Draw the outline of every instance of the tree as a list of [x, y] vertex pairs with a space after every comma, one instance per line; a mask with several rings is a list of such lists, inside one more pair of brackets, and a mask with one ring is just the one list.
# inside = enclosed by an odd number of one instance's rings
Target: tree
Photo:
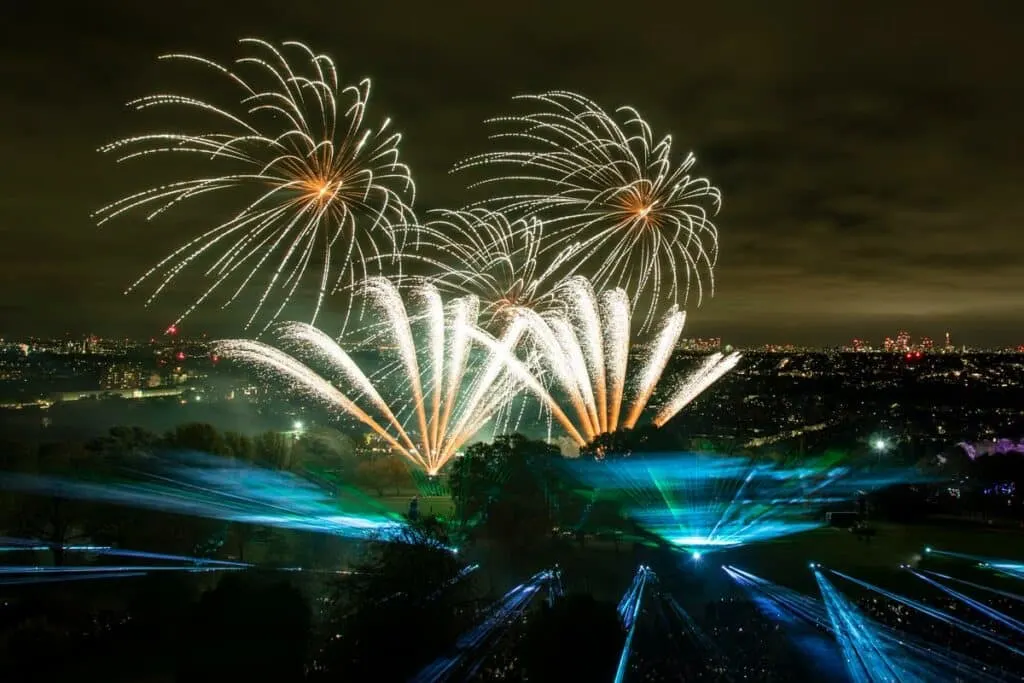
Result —
[[353, 470], [356, 464], [355, 447], [351, 438], [344, 434], [334, 429], [320, 427], [306, 431], [293, 444], [293, 461], [298, 465], [305, 467], [327, 468], [337, 471]]
[[256, 456], [256, 450], [252, 439], [245, 435], [237, 432], [225, 432], [223, 437], [228, 455], [244, 462], [250, 463], [254, 461]]
[[241, 562], [246, 562], [246, 551], [250, 544], [254, 542], [260, 543], [269, 540], [272, 528], [245, 523], [234, 522], [228, 526], [228, 537], [229, 547], [235, 551], [234, 556]]
[[263, 576], [247, 574], [227, 574], [213, 590], [203, 595], [183, 630], [184, 638], [178, 659], [177, 680], [195, 682], [234, 680], [264, 680], [284, 683], [303, 680], [305, 662], [312, 622], [309, 605], [299, 591], [288, 583]]
[[[87, 540], [92, 532], [97, 531], [95, 508], [87, 503], [58, 495], [29, 495], [18, 496], [19, 502], [13, 525], [17, 534], [23, 537], [38, 540], [50, 546], [52, 551], [54, 564], [60, 566], [65, 563], [66, 546], [74, 542]], [[89, 468], [99, 472], [101, 462], [86, 450], [82, 443], [43, 443], [32, 458], [24, 460], [19, 468], [22, 473], [43, 477], [65, 477]]]
[[614, 432], [601, 434], [588, 444], [580, 449], [580, 458], [596, 459], [632, 457], [636, 454], [686, 450], [690, 450], [690, 441], [672, 430], [647, 425], [629, 429], [622, 429]]
[[557, 447], [540, 441], [532, 441], [520, 435], [498, 437], [490, 444], [483, 443], [473, 444], [454, 466], [450, 480], [454, 499], [460, 519], [467, 520], [479, 516], [484, 529], [491, 537], [506, 543], [520, 545], [548, 532], [552, 526], [553, 506], [560, 492], [555, 469], [562, 456]]
[[499, 478], [494, 470], [498, 464], [489, 459], [490, 451], [488, 444], [473, 444], [464, 455], [453, 460], [449, 472], [449, 484], [453, 501], [455, 505], [455, 515], [461, 524], [476, 523], [484, 518], [491, 501], [499, 492]]
[[229, 455], [228, 445], [224, 438], [212, 425], [205, 423], [187, 423], [177, 427], [166, 435], [164, 439], [165, 446], [174, 449], [194, 451], [214, 455]]
[[95, 438], [86, 445], [88, 450], [106, 459], [130, 463], [139, 458], [151, 455], [159, 445], [160, 439], [159, 435], [139, 427], [117, 426], [110, 429], [105, 435]]
[[[409, 527], [398, 542], [373, 543], [355, 572], [340, 579], [335, 586], [334, 597], [327, 609], [324, 647], [318, 659], [322, 664], [321, 674], [325, 680], [405, 680], [452, 644], [465, 625], [457, 608], [467, 587], [459, 578], [463, 567], [449, 548], [450, 540], [437, 519], [427, 518], [420, 523]], [[396, 642], [401, 642], [401, 656], [381, 656], [392, 651]]]
[[614, 603], [597, 602], [591, 595], [567, 595], [550, 607], [545, 602], [538, 613], [529, 622], [526, 633], [520, 645], [520, 656], [523, 672], [532, 681], [565, 681], [569, 680], [590, 681], [613, 680], [618, 658], [624, 643], [624, 632]]
[[355, 470], [355, 479], [360, 486], [376, 490], [379, 496], [384, 496], [387, 489], [394, 489], [397, 495], [402, 486], [410, 486], [412, 482], [407, 467], [395, 456], [382, 456], [366, 459], [359, 463]]
[[291, 470], [291, 451], [292, 447], [291, 438], [282, 433], [270, 431], [258, 435], [254, 440], [254, 457], [256, 462], [265, 467], [282, 470]]

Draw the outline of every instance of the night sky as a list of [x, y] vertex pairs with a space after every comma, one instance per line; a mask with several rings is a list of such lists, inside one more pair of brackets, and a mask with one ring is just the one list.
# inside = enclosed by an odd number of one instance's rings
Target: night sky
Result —
[[[732, 343], [791, 342], [834, 345], [857, 335], [877, 340], [901, 327], [938, 338], [949, 329], [958, 343], [1024, 344], [1020, 322], [1024, 307], [1024, 78], [1024, 3], [1016, 2], [626, 2], [606, 5], [596, 0], [506, 2], [212, 1], [81, 3], [6, 2], [0, 22], [0, 149], [0, 335], [83, 333], [149, 335], [160, 332], [201, 285], [201, 271], [190, 271], [175, 285], [176, 294], [146, 310], [142, 293], [124, 297], [123, 288], [180, 242], [207, 224], [189, 211], [151, 225], [130, 217], [97, 229], [89, 213], [115, 198], [142, 188], [157, 160], [119, 167], [95, 148], [122, 135], [173, 126], [171, 109], [151, 118], [125, 109], [128, 99], [161, 91], [185, 91], [196, 69], [155, 61], [164, 51], [193, 52], [227, 61], [243, 53], [234, 41], [242, 36], [300, 40], [334, 57], [346, 81], [374, 78], [373, 111], [393, 118], [418, 185], [417, 209], [460, 206], [463, 181], [447, 172], [461, 157], [488, 149], [483, 118], [509, 111], [512, 95], [558, 88], [584, 92], [609, 108], [628, 103], [640, 109], [658, 134], [673, 133], [679, 158], [692, 148], [700, 170], [723, 190], [717, 296], [698, 310], [691, 306], [686, 336], [720, 336]], [[240, 335], [244, 311], [225, 314], [214, 305], [188, 321], [185, 330]]]

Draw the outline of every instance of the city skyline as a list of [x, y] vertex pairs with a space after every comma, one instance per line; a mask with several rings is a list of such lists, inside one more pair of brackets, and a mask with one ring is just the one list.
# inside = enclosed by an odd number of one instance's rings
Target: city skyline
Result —
[[[950, 330], [934, 334], [918, 334], [901, 326], [877, 337], [862, 335], [847, 335], [844, 339], [828, 340], [823, 343], [806, 343], [783, 338], [746, 342], [740, 342], [717, 334], [680, 336], [676, 349], [703, 351], [731, 346], [753, 350], [792, 347], [806, 349], [832, 350], [836, 349], [899, 353], [911, 349], [919, 350], [924, 349], [937, 351], [969, 349], [1024, 350], [1024, 343], [989, 344], [972, 341], [970, 336], [961, 336]], [[104, 334], [91, 330], [87, 332], [67, 332], [55, 335], [24, 334], [0, 331], [0, 343], [55, 342], [86, 345], [98, 342], [128, 342], [134, 344], [173, 345], [177, 343], [213, 343], [222, 337], [200, 330], [192, 330], [185, 326], [153, 335], [118, 335]], [[906, 341], [900, 338], [904, 333], [908, 335]]]
[[[418, 210], [460, 205], [462, 180], [447, 173], [460, 158], [487, 149], [485, 118], [507, 111], [513, 95], [551, 88], [579, 88], [611, 107], [632, 103], [683, 149], [694, 149], [702, 171], [724, 190], [716, 297], [689, 310], [688, 329], [695, 336], [720, 337], [737, 344], [791, 343], [820, 346], [841, 345], [856, 335], [878, 341], [898, 327], [928, 330], [935, 339], [950, 328], [969, 346], [1009, 346], [1021, 343], [1017, 321], [1024, 310], [1022, 245], [1011, 229], [1024, 215], [1024, 200], [1016, 190], [1018, 122], [1024, 107], [1013, 69], [1019, 8], [935, 10], [935, 4], [905, 3], [884, 13], [795, 2], [786, 12], [754, 3], [674, 9], [645, 24], [650, 34], [625, 61], [620, 48], [620, 17], [589, 6], [547, 8], [544, 22], [520, 5], [504, 8], [457, 4], [390, 13], [348, 7], [345, 23], [325, 23], [314, 2], [280, 16], [277, 4], [256, 2], [242, 15], [204, 4], [194, 6], [202, 22], [174, 23], [155, 8], [126, 5], [101, 12], [72, 7], [60, 26], [30, 4], [13, 9], [20, 31], [2, 46], [11, 103], [0, 114], [16, 163], [3, 167], [0, 224], [8, 257], [0, 265], [0, 317], [7, 333], [50, 335], [92, 328], [120, 336], [154, 336], [209, 284], [196, 273], [180, 280], [167, 298], [145, 310], [145, 293], [124, 297], [122, 291], [169, 249], [203, 226], [203, 215], [188, 211], [156, 224], [130, 220], [97, 229], [89, 215], [130, 188], [139, 168], [119, 169], [95, 149], [146, 124], [125, 112], [124, 101], [181, 83], [191, 75], [160, 66], [155, 57], [167, 51], [194, 51], [230, 59], [237, 38], [248, 35], [303, 39], [335, 57], [348, 81], [371, 75], [383, 111], [391, 112], [420, 187]], [[241, 335], [245, 307], [223, 312], [214, 305], [185, 323], [216, 337]], [[678, 26], [707, 26], [679, 47]], [[867, 38], [873, 55], [850, 59]], [[61, 91], [51, 90], [53, 74], [61, 74]], [[487, 26], [502, 26], [508, 37], [496, 36]], [[525, 51], [521, 35], [534, 38]]]

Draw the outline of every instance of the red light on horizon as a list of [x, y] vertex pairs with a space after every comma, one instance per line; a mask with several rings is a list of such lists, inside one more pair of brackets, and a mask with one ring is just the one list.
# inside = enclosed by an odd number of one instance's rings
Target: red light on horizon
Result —
[[176, 354], [176, 359], [180, 361], [185, 359], [185, 353], [180, 351]]

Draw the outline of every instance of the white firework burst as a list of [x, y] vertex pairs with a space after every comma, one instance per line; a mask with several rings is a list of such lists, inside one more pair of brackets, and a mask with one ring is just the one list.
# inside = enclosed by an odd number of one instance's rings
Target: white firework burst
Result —
[[[279, 327], [281, 349], [258, 341], [242, 339], [220, 341], [214, 346], [223, 357], [249, 364], [285, 382], [292, 391], [314, 398], [332, 410], [362, 422], [408, 461], [433, 476], [471, 440], [522, 387], [537, 383], [520, 363], [513, 373], [505, 366], [523, 332], [522, 325], [513, 325], [498, 339], [476, 328], [479, 305], [474, 296], [462, 297], [445, 306], [436, 287], [422, 284], [409, 299], [417, 304], [408, 307], [394, 283], [375, 276], [364, 283], [369, 306], [383, 320], [374, 338], [388, 356], [384, 371], [366, 373], [333, 339], [313, 326], [302, 323], [287, 323]], [[481, 355], [475, 339], [480, 339], [492, 350]]]
[[521, 307], [540, 310], [550, 307], [559, 272], [576, 250], [567, 248], [547, 265], [542, 266], [541, 254], [544, 226], [538, 219], [510, 219], [502, 213], [479, 207], [467, 210], [445, 210], [434, 212], [434, 218], [420, 228], [417, 249], [409, 251], [409, 258], [424, 262], [434, 270], [427, 279], [443, 290], [476, 296], [483, 305], [483, 313], [489, 327], [502, 322], [511, 310]]
[[[534, 374], [544, 373], [550, 378], [550, 385], [564, 402], [564, 410], [552, 411], [552, 417], [578, 445], [585, 445], [601, 434], [634, 427], [649, 403], [661, 379], [684, 327], [685, 313], [673, 309], [666, 315], [637, 372], [630, 373], [630, 357], [633, 350], [629, 302], [626, 291], [612, 288], [597, 295], [590, 282], [581, 277], [574, 277], [559, 288], [559, 296], [565, 304], [565, 311], [543, 315], [521, 309], [512, 326], [520, 326], [541, 357], [540, 368], [532, 370]], [[736, 365], [742, 357], [737, 353], [726, 355], [717, 353], [708, 356], [696, 370], [678, 379], [664, 404], [652, 418], [655, 426], [661, 426]], [[552, 391], [538, 380], [524, 385], [547, 406], [558, 404]], [[510, 369], [528, 371], [528, 366], [510, 363]]]
[[647, 329], [663, 305], [685, 304], [694, 285], [699, 305], [705, 292], [714, 293], [713, 269], [717, 259], [717, 230], [711, 218], [721, 209], [721, 193], [705, 178], [690, 176], [696, 160], [691, 152], [679, 164], [672, 160], [672, 141], [670, 135], [656, 140], [647, 122], [631, 107], [622, 107], [610, 113], [586, 97], [570, 92], [558, 91], [515, 98], [537, 106], [537, 111], [518, 116], [506, 116], [489, 120], [503, 129], [490, 137], [512, 147], [471, 157], [455, 168], [506, 169], [473, 185], [512, 187], [480, 202], [510, 214], [541, 218], [548, 227], [550, 240], [541, 250], [554, 255], [569, 247], [578, 250], [565, 275], [580, 274], [589, 277], [598, 288], [618, 287], [627, 290], [634, 308], [646, 305], [641, 327]]
[[380, 270], [383, 258], [400, 252], [407, 228], [415, 222], [411, 206], [416, 191], [407, 166], [399, 162], [400, 134], [391, 132], [389, 118], [375, 129], [364, 122], [371, 87], [368, 79], [354, 86], [341, 86], [333, 60], [296, 41], [277, 46], [257, 38], [240, 41], [254, 50], [230, 68], [198, 56], [174, 53], [160, 58], [196, 63], [224, 75], [238, 91], [238, 100], [228, 107], [195, 97], [170, 94], [151, 95], [129, 103], [137, 109], [171, 106], [210, 118], [213, 132], [161, 132], [129, 137], [104, 146], [100, 151], [117, 153], [118, 162], [160, 154], [192, 155], [206, 162], [210, 169], [205, 175], [153, 187], [120, 199], [95, 212], [100, 224], [135, 209], [145, 210], [149, 221], [178, 204], [202, 196], [236, 190], [237, 207], [223, 220], [174, 250], [133, 284], [128, 291], [149, 280], [158, 281], [147, 306], [186, 268], [205, 256], [212, 262], [204, 273], [212, 282], [178, 319], [177, 323], [215, 293], [226, 289], [225, 307], [252, 287], [260, 294], [246, 326], [263, 317], [268, 325], [281, 314], [296, 291], [312, 271], [317, 292], [311, 320], [315, 322], [327, 294], [340, 288], [350, 289], [360, 280]]

